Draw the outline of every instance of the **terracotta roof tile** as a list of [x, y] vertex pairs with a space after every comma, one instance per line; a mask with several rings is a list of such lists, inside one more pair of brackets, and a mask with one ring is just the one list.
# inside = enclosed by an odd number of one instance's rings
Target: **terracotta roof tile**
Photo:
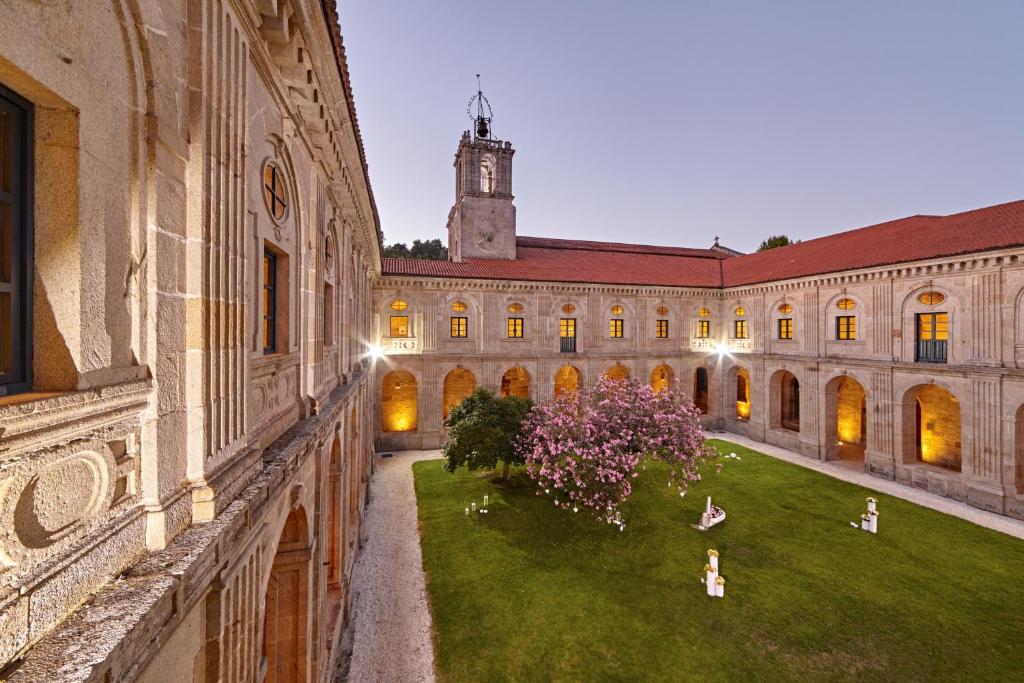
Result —
[[462, 263], [385, 258], [383, 274], [449, 278], [468, 278], [605, 284], [710, 287], [737, 286], [1019, 246], [1024, 246], [1024, 200], [946, 216], [913, 216], [761, 252], [734, 256], [714, 250], [526, 237], [517, 237], [517, 259], [466, 259]]

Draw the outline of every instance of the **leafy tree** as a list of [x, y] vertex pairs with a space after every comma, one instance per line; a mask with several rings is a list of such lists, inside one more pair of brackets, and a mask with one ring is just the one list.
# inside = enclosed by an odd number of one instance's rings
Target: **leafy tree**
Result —
[[787, 235], [781, 234], [783, 235], [773, 235], [764, 240], [759, 246], [758, 251], [762, 251], [788, 245], [798, 243], [800, 240], [792, 241]]
[[486, 389], [478, 388], [451, 410], [445, 422], [449, 438], [442, 451], [445, 460], [444, 469], [451, 473], [464, 464], [471, 470], [483, 468], [496, 469], [499, 461], [503, 462], [503, 478], [508, 481], [510, 473], [510, 465], [523, 462], [523, 456], [515, 448], [521, 434], [523, 423], [532, 407], [532, 400], [515, 397], [499, 398]]
[[384, 257], [398, 258], [432, 260], [448, 260], [448, 252], [447, 248], [440, 239], [436, 238], [431, 240], [414, 240], [411, 248], [404, 243], [395, 243], [384, 247], [383, 253]]

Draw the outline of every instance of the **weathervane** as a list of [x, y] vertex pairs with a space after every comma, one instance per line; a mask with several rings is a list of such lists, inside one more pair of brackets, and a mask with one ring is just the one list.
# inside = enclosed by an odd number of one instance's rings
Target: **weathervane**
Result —
[[480, 81], [480, 74], [476, 74], [478, 82], [478, 89], [475, 95], [471, 97], [467, 105], [467, 115], [474, 124], [474, 129], [475, 137], [481, 139], [491, 139], [491, 124], [493, 117], [493, 112], [489, 102], [482, 92]]

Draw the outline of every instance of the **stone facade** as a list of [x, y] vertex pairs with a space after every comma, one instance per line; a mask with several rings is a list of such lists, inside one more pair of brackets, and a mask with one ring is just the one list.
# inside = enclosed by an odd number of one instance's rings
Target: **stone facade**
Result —
[[[443, 267], [387, 262], [373, 294], [373, 335], [388, 358], [376, 375], [381, 449], [432, 448], [442, 444], [444, 411], [475, 385], [505, 393], [528, 377], [528, 396], [542, 402], [572, 383], [593, 384], [602, 373], [630, 377], [659, 386], [667, 379], [692, 395], [705, 412], [705, 427], [730, 430], [821, 459], [847, 458], [862, 462], [866, 471], [1013, 517], [1024, 518], [1024, 253], [1016, 247], [803, 277], [779, 278], [747, 286], [700, 287], [597, 284], [602, 275], [574, 272], [575, 260], [551, 252], [533, 259], [551, 275], [517, 279], [508, 273], [538, 273], [528, 262], [506, 267], [493, 259]], [[588, 263], [614, 270], [616, 260], [650, 253], [652, 265], [676, 252], [660, 247], [608, 245], [605, 256], [591, 256], [600, 243], [573, 243], [555, 248], [588, 255]], [[418, 416], [414, 423], [390, 420], [392, 406], [379, 403], [381, 389], [402, 372], [405, 399], [401, 408]], [[388, 319], [397, 314], [408, 317], [408, 336], [393, 336]], [[576, 336], [567, 347], [560, 320], [572, 318]], [[733, 258], [717, 244], [704, 258]], [[510, 318], [521, 319], [522, 337], [510, 333]], [[520, 246], [545, 246], [539, 238], [520, 238]], [[934, 329], [941, 341], [921, 345]], [[394, 301], [405, 303], [399, 314], [391, 307]]]
[[[327, 680], [337, 658], [373, 445], [373, 368], [363, 353], [370, 330], [371, 283], [380, 271], [380, 236], [333, 5], [315, 0], [109, 0], [66, 3], [7, 2], [0, 5], [0, 85], [31, 119], [26, 177], [32, 182], [31, 386], [0, 399], [0, 655], [7, 681]], [[267, 262], [273, 262], [272, 294], [268, 294]]]

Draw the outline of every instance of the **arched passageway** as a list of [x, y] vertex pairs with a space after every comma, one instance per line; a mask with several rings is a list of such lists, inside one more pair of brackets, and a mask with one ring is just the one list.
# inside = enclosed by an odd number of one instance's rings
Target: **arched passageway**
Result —
[[670, 388], [673, 378], [673, 371], [668, 365], [662, 364], [654, 368], [652, 372], [650, 381], [652, 389], [656, 392], [666, 391]]
[[1024, 404], [1018, 408], [1015, 417], [1014, 471], [1014, 480], [1016, 489], [1018, 493], [1024, 493]]
[[946, 389], [932, 383], [911, 388], [905, 395], [903, 400], [904, 428], [903, 438], [904, 448], [904, 461], [916, 461], [959, 472], [962, 468], [961, 419], [960, 404], [956, 397]]
[[829, 382], [826, 388], [826, 404], [828, 413], [827, 436], [829, 457], [847, 460], [863, 462], [867, 443], [867, 394], [862, 385], [850, 375], [836, 378]]
[[739, 419], [744, 420], [748, 420], [750, 415], [750, 376], [748, 371], [744, 368], [738, 368], [736, 372], [736, 397], [735, 416]]
[[565, 365], [556, 372], [554, 384], [554, 395], [556, 398], [561, 395], [578, 391], [581, 384], [581, 375], [579, 370], [571, 365]]
[[328, 559], [327, 582], [329, 589], [339, 587], [344, 564], [344, 548], [342, 537], [344, 524], [343, 517], [342, 482], [343, 477], [342, 466], [342, 449], [339, 435], [335, 434], [330, 454], [328, 495], [327, 550]]
[[500, 397], [512, 396], [522, 398], [530, 398], [530, 376], [527, 370], [521, 367], [513, 367], [504, 373], [501, 380], [500, 389]]
[[788, 371], [780, 370], [772, 376], [770, 387], [770, 397], [771, 427], [784, 429], [792, 431], [800, 431], [800, 386], [796, 376]]
[[705, 415], [709, 413], [709, 378], [707, 368], [700, 367], [695, 370], [693, 381], [693, 400], [695, 405], [701, 413]]
[[308, 537], [308, 526], [304, 509], [300, 506], [291, 511], [282, 530], [268, 581], [265, 600], [262, 654], [266, 663], [265, 683], [298, 683], [307, 681], [308, 628], [310, 595], [309, 581], [311, 554]]
[[629, 370], [624, 366], [618, 363], [605, 371], [604, 375], [605, 379], [622, 381], [629, 380], [630, 376]]
[[416, 431], [418, 424], [418, 410], [417, 383], [414, 375], [408, 371], [400, 370], [394, 370], [387, 373], [382, 380], [381, 395], [381, 406], [382, 428], [384, 432], [395, 432]]
[[446, 374], [443, 384], [443, 417], [446, 419], [452, 409], [473, 392], [476, 387], [476, 379], [473, 373], [467, 369], [457, 367]]

